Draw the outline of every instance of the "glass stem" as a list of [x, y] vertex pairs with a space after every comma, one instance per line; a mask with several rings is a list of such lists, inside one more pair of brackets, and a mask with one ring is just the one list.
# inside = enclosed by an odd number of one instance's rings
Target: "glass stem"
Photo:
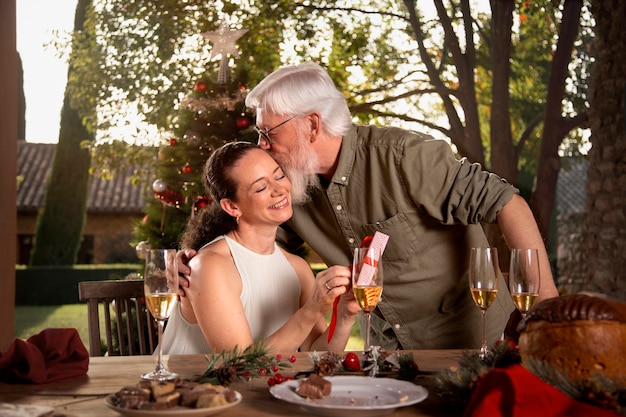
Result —
[[367, 312], [365, 313], [366, 319], [366, 325], [365, 342], [364, 351], [367, 351], [369, 348], [370, 340], [369, 342], [370, 334], [370, 317], [371, 313]]
[[164, 320], [157, 320], [158, 326], [158, 358], [155, 372], [158, 374], [162, 372], [163, 372], [164, 368], [162, 362], [162, 337], [164, 326]]
[[482, 309], [481, 308], [482, 328], [482, 336], [481, 351], [480, 355], [482, 359], [485, 357], [487, 353], [486, 331], [486, 310]]

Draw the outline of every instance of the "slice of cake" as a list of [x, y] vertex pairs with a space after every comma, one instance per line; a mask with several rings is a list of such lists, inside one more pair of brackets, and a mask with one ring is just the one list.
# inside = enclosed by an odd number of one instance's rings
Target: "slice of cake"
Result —
[[320, 399], [326, 396], [330, 395], [332, 387], [331, 382], [324, 378], [316, 374], [312, 374], [306, 379], [301, 381], [299, 386], [296, 391], [297, 394], [303, 397], [313, 399]]

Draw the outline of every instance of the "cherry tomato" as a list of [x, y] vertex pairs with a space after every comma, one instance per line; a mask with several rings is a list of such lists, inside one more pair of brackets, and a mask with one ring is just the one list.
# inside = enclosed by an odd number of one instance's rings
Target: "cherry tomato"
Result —
[[352, 371], [359, 371], [361, 370], [360, 363], [358, 356], [353, 352], [348, 352], [344, 357], [343, 361], [342, 363], [345, 369]]

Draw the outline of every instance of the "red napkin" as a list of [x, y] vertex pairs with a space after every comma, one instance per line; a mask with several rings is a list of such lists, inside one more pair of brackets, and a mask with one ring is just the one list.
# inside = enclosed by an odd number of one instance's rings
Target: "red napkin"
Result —
[[35, 383], [41, 383], [52, 382], [66, 378], [83, 375], [87, 373], [89, 361], [89, 354], [76, 329], [72, 328], [48, 328], [26, 340], [15, 339], [6, 352], [0, 354], [0, 381], [18, 383], [26, 382]]
[[540, 379], [520, 365], [515, 365], [505, 368], [497, 368], [490, 371], [480, 380], [465, 411], [464, 417], [521, 417], [554, 416], [585, 417], [589, 416], [600, 417], [615, 417], [619, 414], [592, 405], [574, 400], [553, 386]]

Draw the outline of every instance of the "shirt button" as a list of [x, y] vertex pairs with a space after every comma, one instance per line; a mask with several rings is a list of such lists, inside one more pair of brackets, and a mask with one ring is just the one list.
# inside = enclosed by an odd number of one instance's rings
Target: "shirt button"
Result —
[[336, 208], [337, 211], [341, 211], [342, 210], [342, 206], [341, 205], [337, 205]]
[[396, 329], [400, 329], [401, 325], [399, 324], [395, 324], [394, 327]]
[[341, 176], [341, 180], [345, 182], [347, 179], [347, 177], [343, 176], [342, 178]]
[[354, 243], [355, 239], [353, 238], [349, 238], [349, 243]]

